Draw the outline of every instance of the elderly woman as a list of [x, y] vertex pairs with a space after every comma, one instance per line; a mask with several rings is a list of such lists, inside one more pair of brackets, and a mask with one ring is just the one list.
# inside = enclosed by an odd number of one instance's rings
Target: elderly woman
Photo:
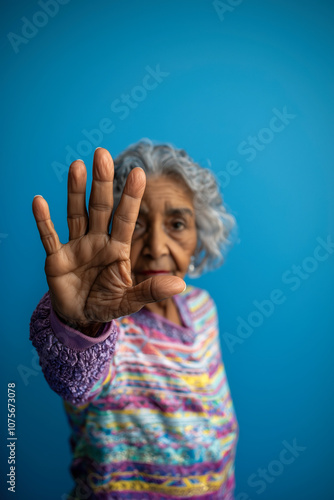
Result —
[[68, 176], [68, 211], [69, 243], [61, 244], [51, 221], [47, 202], [40, 195], [33, 199], [33, 212], [46, 253], [45, 269], [49, 290], [41, 300], [31, 318], [30, 337], [39, 354], [43, 372], [51, 388], [63, 398], [71, 429], [71, 445], [74, 458], [70, 469], [76, 484], [68, 499], [160, 499], [164, 498], [233, 499], [234, 465], [238, 428], [221, 355], [216, 307], [207, 291], [185, 284], [184, 275], [196, 276], [222, 262], [222, 250], [228, 242], [228, 236], [234, 224], [234, 217], [226, 212], [213, 175], [190, 159], [186, 153], [167, 144], [159, 145], [144, 140], [127, 148], [114, 162], [106, 149], [98, 148], [95, 152], [88, 214], [85, 199], [87, 170], [81, 159], [71, 163]]

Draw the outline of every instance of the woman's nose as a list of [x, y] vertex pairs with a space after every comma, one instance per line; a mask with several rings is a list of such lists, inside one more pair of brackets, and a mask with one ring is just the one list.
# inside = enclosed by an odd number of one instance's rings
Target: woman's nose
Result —
[[155, 225], [149, 228], [145, 235], [145, 243], [143, 251], [144, 255], [148, 255], [155, 259], [157, 259], [164, 255], [168, 255], [168, 247], [167, 243], [168, 241], [168, 237], [162, 226], [156, 223]]

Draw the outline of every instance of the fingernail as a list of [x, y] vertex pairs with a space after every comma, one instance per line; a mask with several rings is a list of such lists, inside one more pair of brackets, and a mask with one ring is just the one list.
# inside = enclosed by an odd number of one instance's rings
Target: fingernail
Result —
[[35, 195], [33, 199], [34, 199], [39, 196], [42, 197], [42, 195]]

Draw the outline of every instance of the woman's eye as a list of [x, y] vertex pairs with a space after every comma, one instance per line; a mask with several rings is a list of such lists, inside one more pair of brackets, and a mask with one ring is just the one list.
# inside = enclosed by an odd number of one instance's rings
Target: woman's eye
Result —
[[172, 224], [173, 228], [179, 230], [184, 228], [185, 226], [184, 222], [180, 221], [174, 221]]

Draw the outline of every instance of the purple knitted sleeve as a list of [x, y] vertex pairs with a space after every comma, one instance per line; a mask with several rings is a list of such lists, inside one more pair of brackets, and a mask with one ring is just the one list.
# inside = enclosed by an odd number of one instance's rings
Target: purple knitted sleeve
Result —
[[61, 322], [52, 309], [49, 293], [48, 291], [41, 300], [32, 315], [30, 323], [30, 338], [39, 355], [41, 368], [48, 383], [53, 390], [65, 400], [75, 405], [81, 405], [96, 396], [108, 375], [119, 331], [119, 327], [115, 321], [106, 324], [97, 337], [91, 338], [69, 327]]

